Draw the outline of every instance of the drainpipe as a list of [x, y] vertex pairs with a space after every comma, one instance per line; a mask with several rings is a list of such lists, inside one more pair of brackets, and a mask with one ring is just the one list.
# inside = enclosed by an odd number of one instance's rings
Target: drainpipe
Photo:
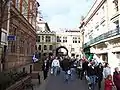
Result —
[[[10, 12], [11, 0], [9, 0], [8, 5], [8, 14], [7, 27], [7, 36], [9, 36], [10, 23]], [[8, 45], [8, 40], [7, 42], [7, 47]]]

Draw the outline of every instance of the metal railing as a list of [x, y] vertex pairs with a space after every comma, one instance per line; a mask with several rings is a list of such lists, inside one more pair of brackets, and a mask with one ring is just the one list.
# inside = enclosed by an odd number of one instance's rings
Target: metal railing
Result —
[[110, 38], [114, 36], [116, 36], [120, 34], [120, 29], [118, 28], [115, 29], [102, 34], [95, 38], [84, 44], [84, 48], [90, 46], [90, 45], [98, 42], [102, 40], [104, 40]]

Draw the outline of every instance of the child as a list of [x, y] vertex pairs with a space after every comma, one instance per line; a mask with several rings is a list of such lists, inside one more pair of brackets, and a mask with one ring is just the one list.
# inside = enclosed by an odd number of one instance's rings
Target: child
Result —
[[103, 90], [112, 90], [112, 88], [114, 85], [112, 81], [112, 76], [110, 75], [109, 74], [105, 80], [105, 89]]

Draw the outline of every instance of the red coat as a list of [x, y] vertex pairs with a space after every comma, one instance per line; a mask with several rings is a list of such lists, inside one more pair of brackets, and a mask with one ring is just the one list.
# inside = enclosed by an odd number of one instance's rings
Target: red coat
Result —
[[114, 72], [113, 79], [114, 83], [119, 90], [120, 90], [120, 73]]
[[105, 89], [103, 90], [112, 90], [113, 84], [112, 80], [110, 80], [106, 79], [105, 82]]

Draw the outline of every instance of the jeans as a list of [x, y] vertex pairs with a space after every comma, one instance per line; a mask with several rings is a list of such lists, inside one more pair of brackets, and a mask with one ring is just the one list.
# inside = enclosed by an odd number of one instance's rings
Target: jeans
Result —
[[77, 68], [78, 79], [79, 77], [82, 81], [82, 69]]
[[64, 80], [68, 82], [71, 76], [72, 75], [68, 74], [68, 71], [64, 71]]
[[72, 68], [70, 69], [71, 73], [71, 80], [74, 80], [76, 75], [76, 69], [74, 68]]
[[54, 66], [53, 69], [53, 73], [56, 77], [59, 67], [58, 66]]
[[95, 75], [91, 76], [89, 76], [91, 85], [92, 90], [96, 89], [95, 88], [95, 87], [97, 76]]

